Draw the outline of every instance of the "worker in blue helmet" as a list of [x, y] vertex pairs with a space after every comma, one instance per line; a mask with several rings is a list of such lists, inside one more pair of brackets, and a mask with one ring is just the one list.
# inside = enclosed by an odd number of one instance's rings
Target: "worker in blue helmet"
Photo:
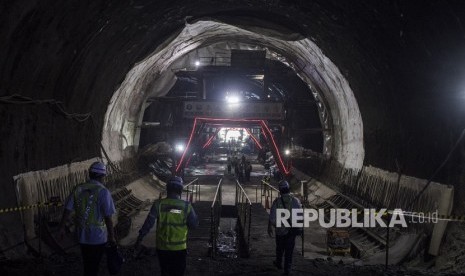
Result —
[[[282, 259], [284, 254], [284, 274], [286, 275], [290, 274], [292, 262], [292, 257], [295, 244], [295, 239], [297, 235], [301, 234], [300, 229], [282, 226], [278, 227], [276, 221], [277, 221], [276, 212], [277, 209], [287, 209], [292, 214], [292, 209], [300, 209], [302, 208], [299, 200], [290, 193], [290, 184], [284, 180], [277, 185], [280, 193], [279, 197], [274, 200], [270, 211], [268, 229], [268, 235], [272, 238], [273, 228], [275, 229], [276, 253], [276, 259], [272, 262], [278, 269], [282, 269]], [[289, 225], [292, 220], [292, 215], [289, 221]]]
[[141, 241], [154, 225], [157, 221], [156, 232], [156, 248], [162, 275], [184, 275], [186, 267], [187, 247], [187, 238], [188, 230], [197, 227], [198, 223], [198, 218], [191, 204], [181, 199], [181, 195], [183, 188], [183, 181], [181, 177], [174, 176], [168, 180], [166, 185], [167, 193], [167, 197], [154, 202], [148, 215], [143, 225], [139, 231], [139, 235], [135, 244], [136, 250], [140, 245]]
[[89, 169], [89, 180], [85, 183], [78, 185], [68, 197], [65, 204], [65, 208], [59, 228], [59, 239], [61, 240], [65, 232], [65, 224], [74, 210], [75, 216], [76, 235], [77, 234], [83, 260], [84, 271], [84, 275], [98, 275], [100, 261], [105, 251], [106, 244], [115, 245], [116, 243], [112, 218], [115, 213], [115, 206], [110, 192], [104, 185], [104, 179], [107, 174], [106, 166], [101, 162], [94, 162]]

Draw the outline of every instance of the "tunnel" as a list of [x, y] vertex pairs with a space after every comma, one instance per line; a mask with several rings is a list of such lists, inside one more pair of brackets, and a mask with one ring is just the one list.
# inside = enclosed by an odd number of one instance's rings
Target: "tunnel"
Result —
[[[192, 233], [196, 249], [211, 246], [208, 254], [193, 252], [186, 274], [275, 274], [270, 262], [260, 261], [264, 253], [274, 249], [274, 240], [261, 237], [257, 233], [266, 232], [266, 218], [273, 200], [278, 196], [277, 185], [284, 178], [306, 208], [322, 209], [343, 208], [357, 211], [368, 209], [403, 210], [408, 227], [344, 229], [350, 240], [350, 254], [339, 256], [325, 249], [330, 229], [311, 224], [296, 244], [296, 274], [309, 275], [309, 267], [320, 266], [315, 275], [341, 274], [356, 275], [371, 269], [380, 275], [387, 270], [406, 274], [414, 270], [427, 275], [440, 271], [464, 273], [465, 261], [458, 257], [464, 254], [465, 141], [465, 4], [461, 1], [368, 1], [212, 0], [190, 1], [25, 1], [5, 1], [0, 4], [0, 65], [0, 137], [2, 141], [0, 148], [0, 271], [6, 275], [23, 275], [41, 259], [47, 264], [39, 274], [58, 273], [74, 247], [58, 243], [53, 236], [67, 196], [75, 186], [86, 181], [89, 166], [96, 160], [104, 162], [109, 170], [106, 185], [113, 195], [118, 211], [118, 223], [122, 230], [121, 247], [129, 253], [136, 232], [153, 201], [165, 195], [165, 184], [171, 175], [180, 175], [188, 185], [182, 195], [204, 214], [206, 223]], [[218, 234], [219, 217], [234, 217], [234, 231], [242, 249], [247, 248], [247, 258], [235, 258], [246, 270], [221, 268], [221, 257], [213, 258], [213, 242]], [[227, 167], [232, 157], [251, 161], [252, 174], [249, 181]], [[156, 272], [148, 249], [145, 256], [127, 262], [125, 273], [130, 275], [131, 266], [143, 266]], [[419, 214], [436, 222], [414, 223]]]

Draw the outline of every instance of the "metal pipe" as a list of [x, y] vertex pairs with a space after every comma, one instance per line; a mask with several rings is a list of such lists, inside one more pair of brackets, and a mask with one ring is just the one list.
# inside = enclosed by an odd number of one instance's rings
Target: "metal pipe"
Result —
[[[302, 226], [301, 243], [302, 241], [302, 257], [304, 257], [304, 246], [305, 248], [304, 240], [305, 228], [305, 224], [303, 228]], [[303, 210], [304, 215], [305, 213], [305, 208], [306, 207], [302, 206]]]
[[201, 188], [197, 177], [198, 192], [198, 201], [200, 201], [200, 198]]
[[247, 240], [248, 248], [248, 253], [249, 255], [250, 248], [250, 244], [251, 228], [252, 215], [251, 210], [252, 210], [251, 207], [252, 206], [250, 203], [249, 208], [249, 217], [250, 215], [249, 223], [248, 236]]
[[211, 231], [212, 257], [214, 258], [216, 254], [216, 247], [218, 231], [219, 221], [219, 217], [221, 214], [222, 195], [221, 188], [222, 181], [223, 179], [221, 178], [218, 184], [217, 188], [211, 207]]
[[386, 271], [388, 269], [389, 253], [389, 235], [390, 229], [389, 224], [387, 228], [386, 243], [386, 248], [385, 263], [385, 267]]
[[211, 217], [210, 238], [210, 242], [212, 247], [211, 250], [211, 257], [213, 258], [215, 255], [215, 251], [214, 253], [215, 248], [214, 241], [214, 215], [213, 206], [211, 206]]
[[[247, 252], [251, 251], [250, 250], [250, 236], [252, 216], [251, 215], [251, 208], [252, 204], [250, 199], [241, 184], [236, 180], [236, 196], [238, 199], [236, 203], [236, 207], [238, 208], [239, 216], [239, 221], [244, 235], [248, 227], [247, 240]], [[248, 216], [247, 213], [247, 207], [245, 206], [248, 202]], [[247, 224], [248, 222], [248, 226], [247, 228]], [[240, 195], [240, 200], [239, 198]]]
[[258, 187], [257, 185], [255, 189], [256, 191], [256, 199], [255, 203], [259, 202], [258, 201]]

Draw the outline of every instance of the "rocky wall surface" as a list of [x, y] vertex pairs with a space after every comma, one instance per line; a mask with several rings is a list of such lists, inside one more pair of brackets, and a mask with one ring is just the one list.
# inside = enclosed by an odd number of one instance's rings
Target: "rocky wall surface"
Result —
[[[187, 20], [208, 17], [226, 21], [230, 18], [244, 26], [261, 25], [254, 18], [287, 28], [313, 41], [344, 75], [353, 91], [359, 107], [363, 123], [365, 155], [365, 164], [393, 171], [400, 167], [405, 175], [427, 178], [440, 164], [465, 126], [464, 114], [465, 38], [463, 26], [465, 9], [462, 1], [311, 1], [213, 1], [148, 1], [40, 1], [24, 0], [20, 1], [5, 1], [0, 4], [0, 97], [0, 116], [2, 120], [0, 127], [0, 206], [5, 207], [15, 204], [12, 176], [24, 172], [48, 168], [68, 163], [76, 159], [84, 160], [98, 155], [104, 116], [113, 94], [131, 68], [182, 28]], [[460, 186], [463, 172], [463, 157], [456, 153], [435, 181]], [[2, 243], [8, 246], [21, 239], [21, 227], [15, 214], [0, 215], [1, 225], [9, 225], [9, 229], [2, 229], [7, 239]], [[38, 100], [51, 99], [62, 102], [67, 114], [60, 111], [56, 104], [21, 104], [5, 103], [3, 96], [18, 94]], [[70, 118], [71, 113], [85, 114], [90, 112], [93, 118], [80, 123]], [[464, 195], [462, 190], [456, 189], [456, 196]]]

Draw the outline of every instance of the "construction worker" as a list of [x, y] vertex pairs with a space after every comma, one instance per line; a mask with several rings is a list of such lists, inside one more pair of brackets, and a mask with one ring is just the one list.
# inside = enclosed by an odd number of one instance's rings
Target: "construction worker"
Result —
[[289, 275], [291, 270], [293, 250], [295, 246], [295, 240], [298, 230], [281, 225], [281, 227], [277, 227], [276, 220], [277, 220], [276, 213], [276, 209], [286, 209], [292, 212], [292, 209], [300, 209], [301, 207], [300, 201], [290, 193], [290, 187], [287, 181], [284, 180], [279, 183], [278, 188], [281, 195], [273, 201], [269, 216], [268, 233], [271, 238], [272, 236], [274, 226], [275, 229], [276, 251], [276, 259], [272, 262], [278, 269], [282, 269], [282, 258], [284, 254], [284, 275]]
[[65, 231], [65, 224], [74, 210], [75, 216], [75, 221], [76, 231], [82, 255], [84, 271], [84, 275], [97, 275], [99, 270], [99, 265], [105, 250], [107, 244], [112, 245], [116, 245], [112, 216], [115, 212], [115, 206], [110, 191], [103, 185], [104, 178], [107, 174], [106, 166], [100, 162], [94, 162], [89, 169], [89, 176], [90, 180], [86, 183], [78, 185], [69, 196], [65, 204], [65, 208], [59, 228], [59, 235], [58, 239], [62, 241]]
[[141, 241], [157, 221], [156, 232], [156, 248], [162, 275], [184, 275], [186, 267], [187, 247], [187, 236], [188, 230], [197, 227], [198, 223], [198, 218], [191, 204], [181, 199], [181, 195], [183, 188], [183, 180], [179, 177], [175, 176], [168, 181], [166, 186], [167, 190], [167, 197], [154, 202], [148, 215], [143, 225], [139, 231], [139, 235], [135, 245], [136, 251], [140, 246]]
[[232, 157], [228, 156], [227, 161], [227, 165], [228, 175], [229, 175], [231, 174], [232, 162], [231, 158]]
[[245, 180], [246, 182], [250, 182], [250, 178], [252, 169], [252, 166], [250, 161], [246, 161], [245, 168], [244, 167], [245, 176]]

